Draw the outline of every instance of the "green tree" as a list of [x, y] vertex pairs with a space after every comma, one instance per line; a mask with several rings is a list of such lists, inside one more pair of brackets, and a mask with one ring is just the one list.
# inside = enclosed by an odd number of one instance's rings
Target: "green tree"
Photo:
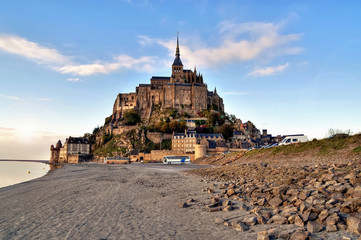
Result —
[[216, 127], [214, 131], [215, 133], [219, 133], [223, 135], [223, 137], [227, 140], [231, 139], [233, 135], [233, 126], [227, 124], [223, 124], [223, 125]]
[[127, 125], [136, 125], [139, 121], [140, 123], [140, 117], [137, 111], [133, 110], [129, 110], [131, 111], [126, 111], [124, 114], [124, 118], [126, 122]]
[[171, 132], [169, 127], [169, 123], [164, 123], [161, 128], [161, 130], [160, 128], [161, 132], [166, 133], [170, 133]]
[[105, 118], [105, 122], [104, 125], [108, 124], [111, 120], [112, 116], [107, 117]]
[[207, 117], [207, 125], [212, 126], [210, 127], [214, 127], [218, 122], [218, 125], [222, 125], [225, 122], [224, 115], [222, 115], [218, 112], [209, 112], [208, 116]]

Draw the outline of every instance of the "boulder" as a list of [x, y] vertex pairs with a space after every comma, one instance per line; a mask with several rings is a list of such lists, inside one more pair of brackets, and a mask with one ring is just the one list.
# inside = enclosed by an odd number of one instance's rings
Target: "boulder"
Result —
[[268, 240], [270, 239], [269, 235], [267, 231], [261, 231], [257, 233], [257, 240]]
[[247, 204], [241, 203], [239, 209], [240, 207], [240, 210], [244, 211], [248, 211], [248, 207], [245, 205]]
[[354, 198], [361, 198], [361, 185], [358, 185], [358, 186], [354, 188], [353, 195]]
[[224, 224], [225, 220], [222, 218], [218, 217], [216, 218], [215, 219], [215, 223], [218, 224]]
[[230, 196], [234, 195], [235, 193], [235, 192], [234, 188], [231, 188], [227, 190], [227, 195]]
[[222, 206], [226, 206], [233, 205], [231, 201], [229, 200], [225, 200], [222, 202]]
[[337, 213], [334, 213], [330, 215], [326, 218], [326, 225], [336, 225], [340, 220], [339, 215], [338, 217]]
[[234, 210], [233, 209], [232, 205], [229, 205], [225, 207], [222, 209], [222, 211], [227, 212]]
[[326, 209], [324, 210], [323, 210], [319, 213], [318, 218], [321, 222], [325, 220], [327, 218], [328, 214], [328, 210]]
[[278, 207], [283, 201], [279, 197], [276, 197], [272, 198], [269, 202], [270, 205], [274, 208]]
[[324, 227], [320, 224], [314, 221], [309, 221], [307, 224], [307, 231], [311, 233], [315, 233], [320, 232], [323, 228]]
[[307, 231], [297, 231], [295, 232], [291, 235], [289, 239], [292, 240], [304, 240], [308, 239], [309, 235], [309, 232]]
[[180, 208], [184, 208], [188, 207], [188, 204], [186, 202], [183, 202], [179, 203], [179, 205]]
[[354, 216], [348, 216], [347, 219], [347, 230], [351, 232], [358, 233], [356, 234], [361, 234], [361, 219], [358, 218]]
[[287, 222], [287, 218], [280, 215], [274, 215], [269, 221], [268, 223], [283, 224], [285, 224]]
[[232, 228], [236, 230], [237, 231], [247, 231], [249, 228], [246, 224], [240, 221], [238, 222], [233, 222], [232, 224]]
[[301, 227], [304, 227], [304, 222], [300, 216], [298, 215], [296, 215], [294, 219], [294, 224]]
[[249, 216], [245, 216], [247, 217], [243, 218], [243, 222], [249, 226], [252, 226], [257, 224], [258, 222], [257, 217], [253, 215]]
[[337, 225], [327, 225], [326, 227], [326, 231], [329, 232], [336, 232], [338, 230]]

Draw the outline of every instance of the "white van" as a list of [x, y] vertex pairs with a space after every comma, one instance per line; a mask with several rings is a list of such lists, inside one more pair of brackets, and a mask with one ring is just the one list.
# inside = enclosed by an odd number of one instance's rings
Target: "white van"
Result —
[[163, 159], [163, 163], [166, 164], [190, 164], [190, 157], [188, 156], [165, 156]]
[[307, 136], [301, 135], [292, 135], [285, 137], [281, 143], [278, 145], [286, 145], [302, 142], [307, 142], [308, 140]]

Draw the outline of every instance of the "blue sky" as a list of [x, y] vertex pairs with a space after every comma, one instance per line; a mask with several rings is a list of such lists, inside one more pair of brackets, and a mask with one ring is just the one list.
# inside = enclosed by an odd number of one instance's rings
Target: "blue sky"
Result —
[[0, 13], [0, 158], [49, 159], [49, 146], [68, 136], [79, 136], [104, 123], [104, 118], [111, 115], [114, 101], [117, 93], [134, 91], [138, 83], [148, 83], [152, 75], [169, 76], [174, 57], [177, 31], [180, 35], [181, 58], [186, 69], [196, 68], [202, 73], [210, 91], [215, 87], [224, 100], [226, 112], [234, 114], [243, 121], [251, 120], [259, 129], [267, 129], [273, 135], [303, 133], [310, 138], [324, 138], [329, 128], [346, 130], [351, 129], [354, 133], [361, 132], [361, 73], [361, 41], [360, 14], [361, 4], [357, 1], [144, 1], [108, 0], [104, 1], [14, 1], [1, 3]]

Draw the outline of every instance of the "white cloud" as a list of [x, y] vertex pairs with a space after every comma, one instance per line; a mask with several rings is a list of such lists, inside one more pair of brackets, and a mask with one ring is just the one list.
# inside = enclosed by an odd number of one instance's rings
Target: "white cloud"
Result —
[[[266, 23], [260, 22], [240, 23], [236, 23], [229, 21], [219, 23], [218, 28], [221, 40], [219, 45], [214, 47], [206, 47], [204, 43], [200, 46], [191, 39], [182, 38], [180, 42], [181, 44], [180, 48], [182, 60], [191, 66], [195, 65], [205, 67], [209, 67], [233, 61], [248, 61], [262, 58], [265, 56], [271, 56], [289, 54], [297, 54], [303, 50], [301, 47], [296, 47], [288, 46], [293, 42], [297, 41], [301, 38], [301, 34], [281, 34], [280, 31], [284, 25], [284, 21], [279, 23]], [[174, 56], [175, 48], [175, 40], [169, 40], [153, 39], [146, 36], [139, 36], [139, 41], [141, 45], [154, 44], [158, 44], [168, 49], [170, 56]], [[192, 46], [196, 44], [198, 46]]]
[[[112, 62], [95, 61], [94, 63], [86, 64], [75, 63], [71, 61], [71, 57], [65, 56], [60, 53], [55, 49], [42, 46], [39, 44], [17, 36], [7, 35], [2, 34], [0, 37], [0, 50], [23, 57], [41, 64], [50, 65], [52, 69], [63, 74], [69, 74], [77, 76], [88, 76], [96, 74], [108, 74], [115, 71], [121, 71], [125, 69], [132, 69], [143, 72], [150, 72], [153, 70], [153, 66], [156, 62], [154, 57], [143, 56], [138, 58], [134, 58], [127, 55], [116, 56]], [[79, 81], [79, 78], [70, 78], [66, 81]]]
[[234, 91], [228, 91], [230, 92], [226, 92], [223, 94], [228, 95], [239, 96], [243, 95], [247, 95], [250, 93], [246, 92], [242, 92]]
[[16, 96], [9, 96], [0, 94], [0, 97], [12, 100], [20, 101], [22, 99]]
[[289, 65], [289, 63], [287, 63], [283, 65], [279, 65], [274, 67], [268, 67], [260, 69], [258, 69], [246, 75], [249, 76], [262, 76], [271, 75], [280, 72], [284, 71]]
[[77, 82], [81, 80], [78, 78], [68, 78], [67, 81], [72, 82]]
[[122, 55], [115, 57], [114, 62], [108, 63], [98, 63], [79, 65], [67, 65], [54, 68], [59, 72], [66, 74], [69, 74], [81, 76], [88, 76], [96, 74], [108, 74], [115, 71], [120, 71], [126, 69], [134, 69], [138, 71], [145, 72], [151, 72], [153, 69], [153, 65], [155, 58], [146, 56], [138, 58], [134, 58], [127, 55]]
[[69, 61], [69, 58], [61, 54], [55, 49], [42, 46], [34, 42], [28, 41], [27, 39], [16, 36], [2, 34], [0, 37], [0, 50], [13, 54], [27, 58], [41, 64], [63, 64]]

